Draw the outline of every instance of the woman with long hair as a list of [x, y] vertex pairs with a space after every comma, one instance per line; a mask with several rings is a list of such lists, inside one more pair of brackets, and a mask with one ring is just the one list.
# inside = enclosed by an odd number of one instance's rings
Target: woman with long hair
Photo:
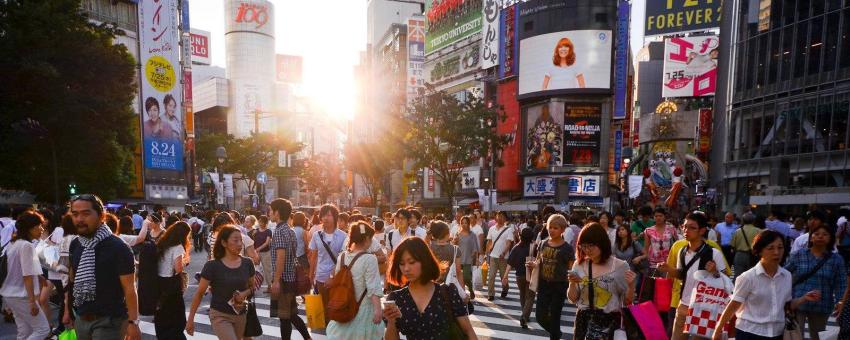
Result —
[[403, 334], [409, 339], [439, 338], [446, 337], [451, 326], [449, 322], [455, 322], [468, 339], [477, 339], [469, 319], [466, 305], [453, 287], [435, 283], [440, 274], [440, 266], [425, 241], [418, 237], [407, 237], [395, 247], [390, 261], [391, 265], [387, 277], [389, 283], [402, 288], [388, 294], [387, 300], [393, 302], [385, 304], [383, 312], [387, 322], [384, 340], [399, 340], [399, 334]]
[[212, 290], [209, 314], [210, 322], [214, 332], [219, 339], [232, 340], [241, 340], [245, 332], [247, 307], [246, 300], [253, 292], [255, 268], [251, 260], [240, 255], [243, 246], [242, 241], [242, 234], [236, 226], [230, 224], [219, 227], [216, 240], [213, 246], [213, 259], [205, 264], [200, 275], [201, 280], [192, 301], [185, 329], [190, 336], [194, 336], [194, 318], [201, 301], [208, 288]]
[[585, 79], [583, 73], [577, 73], [573, 67], [576, 62], [575, 46], [570, 39], [565, 37], [559, 40], [553, 52], [552, 66], [548, 66], [548, 71], [544, 78], [542, 86], [542, 90], [553, 89], [562, 89], [585, 88]]
[[606, 232], [609, 238], [610, 243], [613, 249], [615, 245], [615, 241], [617, 233], [616, 227], [613, 223], [613, 216], [610, 212], [604, 211], [599, 214], [598, 220], [599, 219], [598, 223], [601, 225]]
[[469, 292], [470, 299], [475, 299], [475, 290], [472, 283], [473, 267], [478, 265], [478, 256], [480, 252], [480, 243], [477, 235], [471, 231], [471, 219], [469, 215], [461, 217], [461, 227], [455, 239], [455, 243], [458, 247], [460, 264], [462, 273], [463, 281]]
[[590, 322], [594, 322], [608, 338], [612, 337], [614, 331], [620, 327], [621, 316], [620, 309], [623, 305], [631, 305], [634, 295], [634, 284], [636, 275], [630, 270], [627, 263], [612, 256], [611, 246], [607, 233], [599, 223], [591, 223], [583, 228], [578, 237], [576, 255], [577, 261], [568, 275], [569, 285], [567, 293], [570, 302], [576, 304], [578, 308], [575, 324], [575, 339], [585, 339], [588, 334]]
[[185, 306], [183, 298], [183, 275], [185, 266], [190, 262], [189, 251], [191, 247], [191, 229], [187, 223], [181, 221], [175, 223], [168, 228], [156, 244], [158, 255], [160, 259], [158, 265], [158, 287], [160, 292], [159, 301], [154, 316], [154, 321], [156, 336], [162, 339], [186, 339], [183, 333], [186, 323], [184, 314]]
[[780, 265], [785, 251], [784, 235], [772, 230], [764, 230], [754, 237], [751, 251], [761, 259], [756, 265], [736, 278], [734, 292], [729, 303], [721, 315], [713, 334], [713, 340], [723, 339], [723, 331], [724, 327], [734, 315], [738, 318], [735, 324], [737, 340], [781, 340], [785, 329], [787, 312], [798, 309], [803, 303], [817, 303], [821, 298], [821, 294], [816, 291], [808, 291], [800, 297], [792, 300], [792, 273]]
[[43, 271], [32, 240], [39, 240], [44, 230], [42, 226], [45, 222], [41, 214], [34, 211], [26, 211], [16, 219], [15, 227], [17, 231], [11, 242], [4, 249], [7, 259], [7, 275], [0, 289], [0, 295], [3, 299], [3, 307], [11, 309], [17, 326], [17, 339], [44, 339], [50, 335], [50, 327], [44, 311], [37, 300], [42, 289], [39, 278]]

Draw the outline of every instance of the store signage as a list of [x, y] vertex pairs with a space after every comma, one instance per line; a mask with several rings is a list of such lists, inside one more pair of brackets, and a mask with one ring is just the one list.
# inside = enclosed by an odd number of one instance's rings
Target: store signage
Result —
[[431, 0], [425, 2], [425, 11], [427, 19], [427, 33], [425, 48], [427, 54], [431, 53], [461, 40], [481, 31], [482, 25], [482, 0]]
[[721, 6], [723, 1], [719, 0], [646, 0], [645, 25], [645, 36], [666, 35], [673, 35], [688, 32], [708, 30], [719, 27], [721, 18]]
[[519, 3], [504, 9], [500, 19], [500, 39], [499, 44], [500, 48], [499, 77], [504, 78], [516, 75], [518, 44], [516, 29], [519, 17], [516, 13]]
[[712, 119], [712, 109], [708, 108], [703, 108], [699, 110], [699, 127], [698, 148], [698, 152], [705, 153], [709, 152], [711, 147]]
[[425, 58], [425, 51], [424, 47], [425, 41], [425, 20], [420, 16], [416, 16], [407, 20], [408, 59], [407, 66], [407, 80], [406, 84], [407, 100], [407, 104], [412, 104], [415, 99], [419, 97], [420, 90], [424, 87], [424, 75], [423, 70]]
[[614, 133], [614, 151], [613, 170], [618, 173], [621, 169], [623, 147], [623, 131], [618, 129]]
[[601, 183], [599, 175], [551, 175], [549, 176], [528, 176], [524, 178], [524, 197], [541, 197], [554, 196], [557, 184], [557, 179], [566, 177], [568, 179], [569, 191], [569, 196], [599, 196]]
[[190, 41], [192, 62], [197, 64], [210, 65], [210, 33], [205, 31], [197, 30], [192, 29], [190, 33]]
[[626, 119], [627, 103], [628, 79], [629, 27], [630, 5], [628, 1], [620, 0], [618, 10], [615, 61], [615, 98], [613, 119]]
[[268, 7], [262, 4], [250, 3], [241, 3], [236, 13], [235, 22], [240, 23], [251, 23], [255, 24], [255, 29], [258, 29], [265, 25], [269, 20]]
[[447, 79], [453, 77], [471, 72], [476, 70], [479, 63], [480, 54], [478, 45], [474, 45], [473, 47], [456, 51], [447, 55], [446, 57], [425, 65], [425, 74], [428, 78], [428, 83], [436, 83]]
[[499, 59], [499, 20], [501, 9], [500, 4], [501, 0], [484, 0], [484, 4], [482, 7], [482, 15], [484, 22], [481, 43], [481, 69], [487, 69], [498, 65]]
[[700, 36], [696, 37], [678, 37], [665, 39], [664, 69], [662, 92], [662, 97], [688, 97], [711, 96], [715, 95], [717, 76], [717, 68], [719, 52], [719, 40], [717, 36]]

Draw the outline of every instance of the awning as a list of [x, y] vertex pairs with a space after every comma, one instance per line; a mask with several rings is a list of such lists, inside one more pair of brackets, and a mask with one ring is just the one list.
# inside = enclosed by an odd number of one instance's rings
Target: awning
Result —
[[458, 206], [460, 206], [462, 207], [473, 203], [478, 201], [478, 200], [477, 196], [476, 198], [464, 198], [458, 201]]

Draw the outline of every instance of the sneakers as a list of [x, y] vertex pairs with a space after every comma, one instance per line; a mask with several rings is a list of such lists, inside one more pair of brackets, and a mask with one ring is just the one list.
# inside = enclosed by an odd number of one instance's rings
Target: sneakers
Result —
[[493, 300], [494, 302], [494, 296], [489, 296], [487, 299], [487, 300], [492, 302]]

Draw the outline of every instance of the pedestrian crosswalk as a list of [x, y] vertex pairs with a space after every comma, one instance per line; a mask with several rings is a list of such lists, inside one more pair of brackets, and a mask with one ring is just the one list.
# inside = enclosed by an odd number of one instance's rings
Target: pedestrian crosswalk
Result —
[[[479, 291], [476, 294], [474, 314], [470, 316], [471, 323], [479, 339], [519, 339], [542, 340], [549, 339], [548, 334], [540, 325], [535, 322], [533, 311], [527, 329], [520, 328], [520, 322], [521, 308], [518, 289], [512, 274], [509, 283], [510, 291], [506, 298], [502, 299], [497, 295], [494, 301], [487, 301], [485, 292]], [[255, 299], [259, 319], [263, 329], [263, 336], [254, 339], [280, 339], [279, 319], [270, 318], [269, 299], [267, 295], [263, 295]], [[210, 325], [208, 314], [209, 307], [207, 296], [206, 304], [199, 308], [195, 318], [195, 335], [190, 339], [217, 339]], [[569, 303], [565, 305], [560, 324], [561, 330], [564, 334], [564, 339], [572, 339], [576, 307]], [[148, 320], [142, 320], [141, 329], [145, 339], [155, 339], [154, 325]], [[327, 339], [322, 330], [311, 330], [311, 338], [316, 339]], [[304, 306], [302, 303], [299, 307], [299, 316], [306, 321]], [[827, 329], [832, 329], [837, 327], [834, 319], [830, 319]], [[293, 331], [292, 339], [303, 339], [297, 331]], [[501, 292], [501, 284], [496, 282], [496, 292]]]

